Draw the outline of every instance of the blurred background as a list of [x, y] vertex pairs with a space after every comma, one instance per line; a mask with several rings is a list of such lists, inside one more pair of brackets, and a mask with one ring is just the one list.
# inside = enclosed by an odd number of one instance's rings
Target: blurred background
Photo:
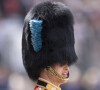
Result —
[[[74, 65], [70, 67], [70, 78], [67, 84], [61, 85], [62, 90], [100, 90], [100, 43], [100, 0], [48, 0], [49, 1], [57, 1], [62, 2], [69, 6], [74, 16], [75, 22], [74, 26], [75, 32], [75, 40], [76, 40], [75, 44], [76, 52], [78, 56], [78, 62]], [[0, 90], [33, 90], [34, 86], [36, 82], [32, 82], [28, 77], [24, 69], [22, 60], [21, 47], [22, 49], [21, 45], [22, 33], [24, 21], [25, 16], [32, 6], [33, 6], [39, 3], [47, 0], [0, 0]]]

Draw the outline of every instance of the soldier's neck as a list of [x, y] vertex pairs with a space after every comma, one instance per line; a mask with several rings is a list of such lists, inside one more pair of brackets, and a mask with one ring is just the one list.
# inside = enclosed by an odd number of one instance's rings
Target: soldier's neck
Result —
[[48, 81], [58, 87], [62, 84], [60, 79], [59, 81], [58, 78], [57, 78], [51, 74], [49, 73], [48, 72], [45, 68], [41, 73], [40, 76], [40, 78], [42, 78]]
[[42, 81], [48, 84], [46, 86], [47, 90], [50, 90], [48, 89], [52, 90], [50, 88], [56, 88], [53, 90], [61, 90], [61, 88], [51, 82], [46, 79], [40, 77], [38, 80]]
[[56, 81], [57, 80], [53, 77], [54, 78], [46, 76], [43, 76], [39, 78], [42, 78], [53, 84], [58, 87], [60, 86], [60, 83]]

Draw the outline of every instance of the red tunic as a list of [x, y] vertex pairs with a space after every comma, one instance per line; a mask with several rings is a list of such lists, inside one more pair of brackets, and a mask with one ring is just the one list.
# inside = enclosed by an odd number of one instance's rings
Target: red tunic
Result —
[[36, 85], [38, 86], [35, 86], [34, 90], [39, 90], [40, 87], [41, 89], [42, 90], [47, 90], [47, 89], [43, 87]]

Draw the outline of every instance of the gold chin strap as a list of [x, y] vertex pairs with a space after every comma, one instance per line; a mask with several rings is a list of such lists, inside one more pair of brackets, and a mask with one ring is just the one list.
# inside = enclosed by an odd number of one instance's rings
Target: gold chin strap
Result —
[[63, 77], [56, 72], [52, 67], [48, 66], [47, 69], [51, 74], [56, 76], [58, 78], [62, 80], [68, 80], [68, 78]]

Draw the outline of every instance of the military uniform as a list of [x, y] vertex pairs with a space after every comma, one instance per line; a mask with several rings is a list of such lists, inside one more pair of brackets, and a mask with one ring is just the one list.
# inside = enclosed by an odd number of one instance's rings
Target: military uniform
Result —
[[34, 81], [37, 81], [38, 79], [38, 82], [34, 90], [62, 90], [58, 87], [57, 87], [51, 83], [41, 78], [39, 78], [41, 74], [41, 71], [47, 68], [50, 73], [58, 78], [59, 79], [64, 80], [67, 78], [62, 77], [58, 74], [52, 69], [52, 65], [58, 63], [62, 65], [63, 64], [71, 65], [77, 61], [77, 56], [74, 49], [74, 42], [75, 44], [74, 37], [74, 30], [73, 26], [74, 22], [73, 16], [71, 12], [67, 6], [59, 2], [54, 2], [46, 1], [48, 2], [44, 2], [37, 5], [30, 10], [26, 16], [24, 22], [23, 32], [22, 41], [22, 51], [23, 63], [27, 73], [28, 73], [29, 77]]
[[42, 78], [39, 78], [37, 84], [34, 89], [35, 90], [61, 90], [61, 88], [56, 86], [48, 81]]

